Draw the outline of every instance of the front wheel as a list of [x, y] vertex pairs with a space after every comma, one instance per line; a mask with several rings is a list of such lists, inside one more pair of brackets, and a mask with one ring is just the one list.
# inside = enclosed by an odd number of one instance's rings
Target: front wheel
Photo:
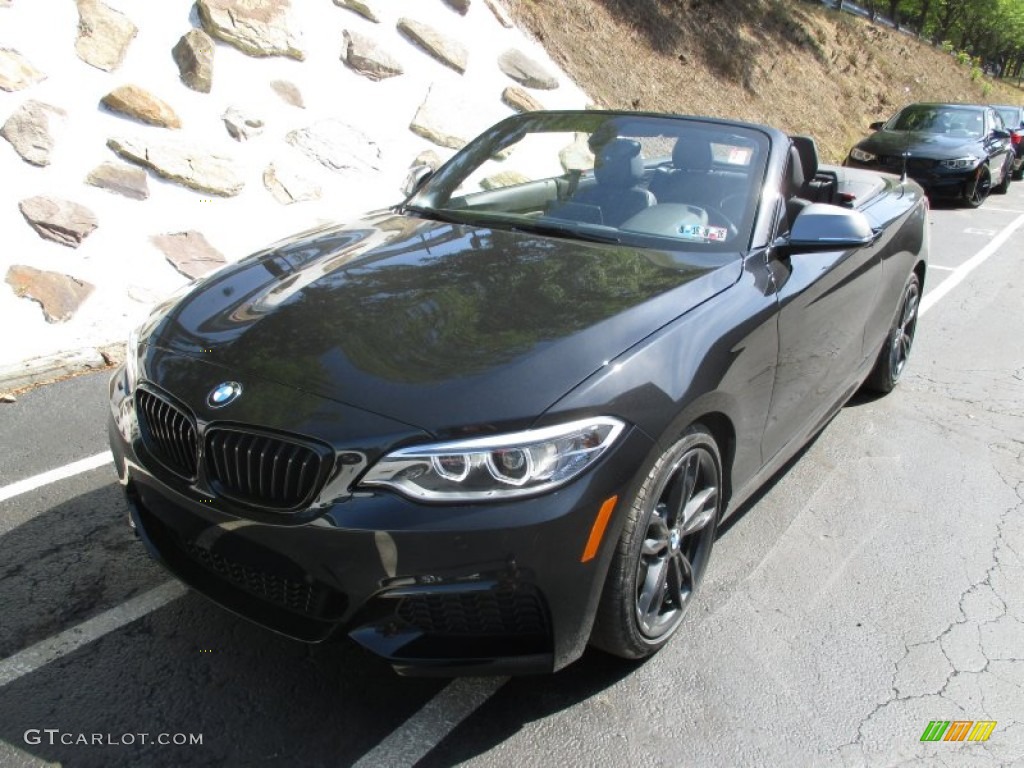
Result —
[[882, 347], [874, 367], [864, 385], [865, 389], [882, 394], [886, 394], [894, 389], [906, 365], [915, 336], [920, 298], [920, 281], [916, 273], [912, 273], [905, 286], [898, 311], [886, 340]]
[[636, 660], [652, 655], [669, 641], [693, 602], [707, 568], [722, 507], [722, 471], [719, 451], [713, 437], [701, 426], [691, 427], [650, 466], [627, 511], [627, 518], [610, 567], [591, 639], [593, 645], [617, 656]]
[[964, 201], [967, 206], [971, 208], [977, 208], [981, 206], [987, 198], [991, 190], [991, 177], [989, 167], [983, 164], [976, 170], [974, 179], [966, 183], [964, 193]]

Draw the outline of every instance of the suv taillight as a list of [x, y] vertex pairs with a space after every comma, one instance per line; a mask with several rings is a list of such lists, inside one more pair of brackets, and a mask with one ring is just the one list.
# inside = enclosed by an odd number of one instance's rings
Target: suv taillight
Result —
[[1010, 131], [1011, 141], [1014, 146], [1019, 145], [1024, 137], [1024, 132], [1014, 130]]

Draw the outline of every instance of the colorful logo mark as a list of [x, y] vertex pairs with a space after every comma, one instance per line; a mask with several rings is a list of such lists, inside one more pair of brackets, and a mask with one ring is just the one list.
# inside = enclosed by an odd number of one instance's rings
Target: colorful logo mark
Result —
[[945, 741], [949, 742], [976, 741], [987, 741], [997, 724], [997, 721], [930, 721], [919, 741], [924, 742]]

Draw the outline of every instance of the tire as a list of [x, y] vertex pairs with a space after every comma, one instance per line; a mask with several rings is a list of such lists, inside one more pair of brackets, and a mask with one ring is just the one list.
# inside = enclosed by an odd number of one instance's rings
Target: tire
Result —
[[1012, 164], [1012, 159], [1003, 167], [1003, 175], [1000, 184], [990, 190], [994, 193], [1002, 195], [1008, 192], [1011, 180]]
[[895, 388], [905, 368], [913, 343], [916, 330], [920, 297], [920, 282], [916, 273], [912, 273], [908, 279], [902, 294], [898, 311], [874, 366], [864, 385], [864, 389], [881, 394], [887, 394]]
[[990, 171], [987, 165], [981, 165], [976, 173], [975, 179], [965, 185], [963, 197], [964, 204], [971, 208], [977, 208], [981, 206], [987, 198], [991, 190], [991, 176]]
[[709, 561], [722, 508], [722, 474], [720, 454], [713, 437], [702, 427], [696, 424], [644, 469], [640, 486], [631, 502], [624, 528], [616, 547], [598, 609], [590, 644], [612, 654], [629, 659], [648, 658], [670, 641], [694, 601]]
[[1018, 168], [1012, 172], [1011, 177], [1013, 180], [1018, 181], [1024, 179], [1024, 163], [1020, 168]]

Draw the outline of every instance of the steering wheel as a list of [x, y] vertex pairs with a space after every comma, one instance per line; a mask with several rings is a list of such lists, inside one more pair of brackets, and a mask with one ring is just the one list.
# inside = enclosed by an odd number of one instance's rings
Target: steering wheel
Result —
[[719, 208], [707, 205], [702, 205], [703, 209], [709, 214], [709, 224], [716, 223], [714, 220], [717, 219], [718, 224], [724, 225], [728, 231], [730, 238], [738, 237], [739, 232], [738, 228], [729, 217]]

